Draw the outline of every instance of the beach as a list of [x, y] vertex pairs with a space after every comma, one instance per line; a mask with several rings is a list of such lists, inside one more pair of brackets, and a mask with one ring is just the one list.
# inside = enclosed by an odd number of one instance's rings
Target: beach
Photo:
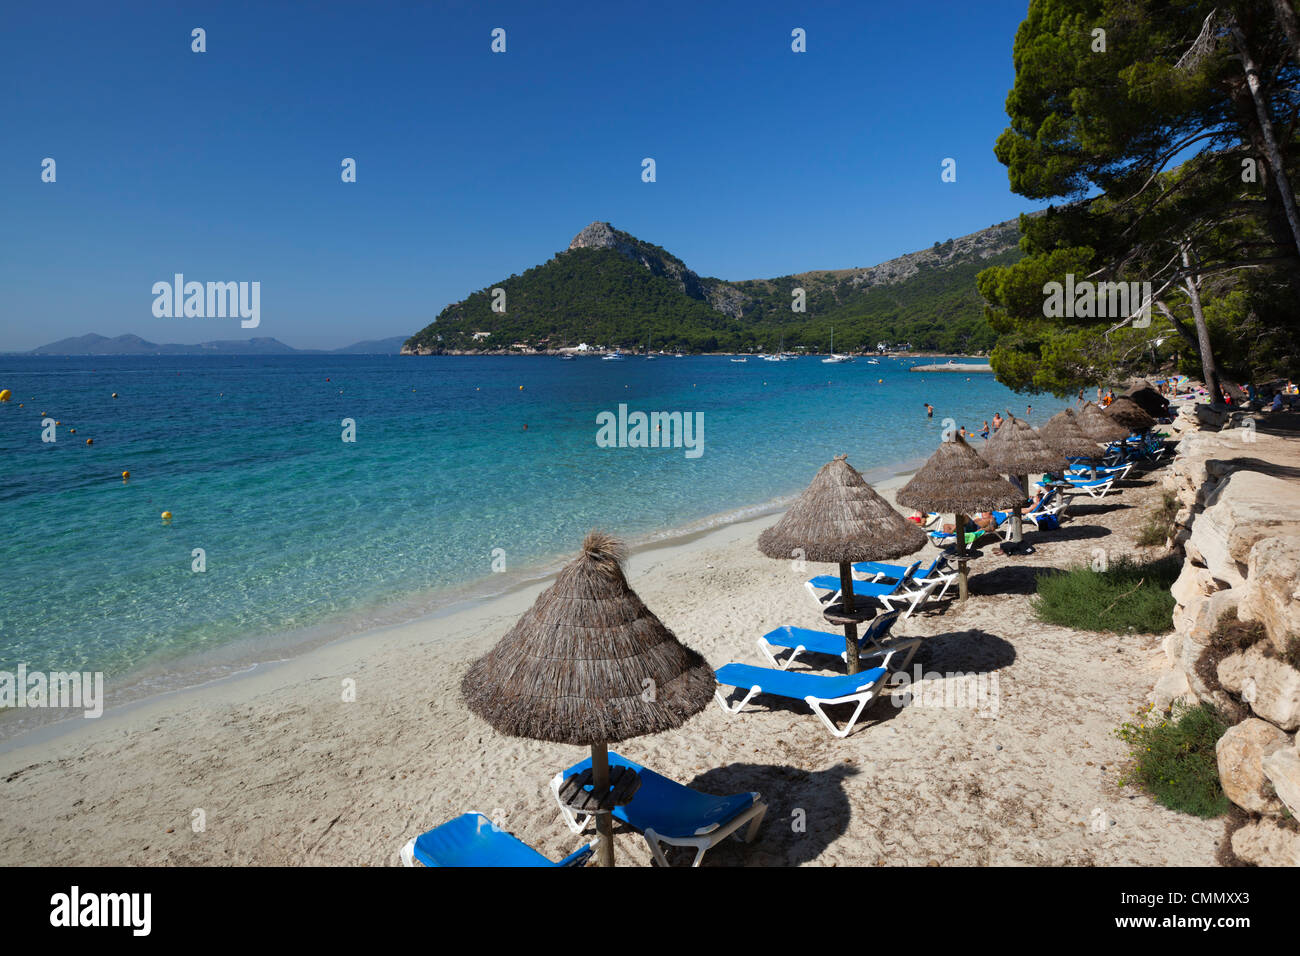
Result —
[[[804, 706], [763, 697], [733, 717], [712, 704], [678, 731], [616, 744], [617, 752], [681, 783], [717, 794], [758, 790], [770, 809], [754, 844], [728, 840], [709, 852], [703, 865], [1140, 865], [1212, 865], [1225, 824], [1171, 812], [1135, 788], [1119, 786], [1127, 749], [1113, 731], [1142, 707], [1164, 657], [1159, 636], [1094, 634], [1036, 622], [1028, 606], [1037, 572], [1091, 560], [1094, 550], [1129, 553], [1140, 516], [1159, 496], [1159, 470], [1099, 502], [1079, 503], [1061, 531], [1044, 534], [1034, 554], [1011, 559], [988, 547], [972, 564], [971, 601], [932, 603], [893, 632], [924, 639], [910, 670], [921, 667], [920, 700], [900, 709], [887, 698], [872, 703], [852, 736], [834, 740]], [[237, 677], [163, 696], [16, 740], [0, 756], [0, 863], [60, 865], [396, 865], [403, 842], [467, 810], [479, 810], [554, 860], [586, 841], [566, 830], [549, 788], [550, 777], [587, 756], [580, 748], [504, 738], [473, 717], [459, 700], [459, 683], [471, 661], [488, 650], [531, 604], [545, 582], [446, 614], [341, 640]], [[630, 555], [628, 581], [654, 613], [715, 668], [730, 661], [765, 664], [754, 641], [779, 624], [825, 627], [802, 581], [831, 567], [811, 564], [803, 571], [758, 553], [756, 536], [778, 517], [769, 514]], [[937, 688], [957, 673], [982, 675], [994, 706], [946, 706]], [[647, 866], [651, 855], [639, 834], [617, 826], [618, 863]], [[905, 479], [899, 476], [875, 485], [889, 499]]]

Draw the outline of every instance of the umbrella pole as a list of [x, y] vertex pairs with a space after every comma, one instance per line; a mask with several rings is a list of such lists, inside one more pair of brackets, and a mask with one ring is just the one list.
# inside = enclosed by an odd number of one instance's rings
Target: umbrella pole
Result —
[[1022, 500], [1016, 504], [1013, 510], [1013, 518], [1011, 543], [1020, 544], [1023, 540], [1022, 509], [1029, 485], [1027, 474], [1017, 476], [1022, 492]]
[[[845, 628], [846, 664], [847, 673], [852, 674], [859, 672], [859, 655], [857, 625], [853, 623], [846, 623]], [[847, 562], [840, 562], [841, 596], [842, 607], [846, 616], [854, 612], [854, 590], [851, 564]]]
[[[598, 834], [597, 865], [603, 867], [614, 867], [614, 858], [612, 836], [612, 813], [603, 812], [595, 814]], [[607, 743], [592, 744], [592, 753], [593, 791], [598, 794], [607, 795], [609, 790], [609, 773]]]
[[964, 527], [966, 523], [966, 514], [954, 514], [954, 529], [956, 537], [955, 543], [958, 566], [959, 601], [965, 601], [968, 597], [968, 577]]

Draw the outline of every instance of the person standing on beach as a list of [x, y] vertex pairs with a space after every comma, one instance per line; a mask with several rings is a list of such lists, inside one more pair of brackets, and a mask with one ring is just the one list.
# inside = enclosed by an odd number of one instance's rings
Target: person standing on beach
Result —
[[934, 409], [932, 405], [928, 403], [923, 403], [927, 413], [927, 418], [933, 418], [933, 413]]
[[1003, 420], [998, 412], [995, 412], [993, 419], [993, 426], [995, 433], [1002, 426]]
[[982, 431], [981, 432], [980, 437], [984, 439], [988, 439], [990, 432], [990, 427], [989, 423], [986, 419], [983, 423]]

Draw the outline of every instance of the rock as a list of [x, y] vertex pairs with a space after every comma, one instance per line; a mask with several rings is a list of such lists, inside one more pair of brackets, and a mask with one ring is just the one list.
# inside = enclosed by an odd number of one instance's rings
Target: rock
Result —
[[1207, 698], [1221, 706], [1227, 703], [1226, 697], [1218, 688], [1207, 685], [1197, 672], [1198, 661], [1210, 645], [1210, 637], [1216, 629], [1221, 618], [1235, 614], [1240, 593], [1235, 588], [1216, 592], [1202, 600], [1197, 607], [1195, 618], [1182, 633], [1179, 665], [1185, 673], [1191, 690], [1201, 699]]
[[[1186, 546], [1188, 555], [1195, 553], [1212, 576], [1236, 588], [1245, 582], [1251, 548], [1261, 539], [1274, 536], [1300, 538], [1300, 521], [1293, 516], [1300, 515], [1300, 489], [1295, 482], [1251, 470], [1237, 470], [1229, 473], [1207, 494], [1205, 509], [1193, 520], [1192, 532]], [[1215, 466], [1223, 467], [1225, 463], [1216, 461]]]
[[1193, 703], [1192, 694], [1185, 672], [1179, 667], [1175, 667], [1166, 671], [1159, 679], [1148, 697], [1158, 711], [1167, 711], [1175, 701], [1182, 700], [1189, 703]]
[[1263, 759], [1262, 767], [1265, 775], [1271, 783], [1280, 800], [1285, 804], [1293, 817], [1300, 818], [1300, 753], [1294, 748], [1280, 748]]
[[1255, 714], [1287, 731], [1300, 730], [1300, 672], [1273, 654], [1267, 642], [1262, 641], [1245, 650], [1228, 655], [1219, 662], [1217, 673], [1220, 683], [1225, 690], [1239, 694]]
[[1177, 631], [1173, 631], [1165, 637], [1162, 643], [1162, 649], [1165, 654], [1166, 659], [1171, 666], [1180, 666], [1181, 656], [1182, 635]]
[[1207, 570], [1185, 562], [1179, 577], [1171, 588], [1171, 592], [1179, 604], [1188, 605], [1194, 597], [1203, 597], [1224, 589], [1223, 583], [1217, 580]]
[[1290, 744], [1288, 736], [1270, 723], [1256, 718], [1249, 718], [1228, 729], [1215, 745], [1220, 779], [1226, 795], [1233, 803], [1251, 812], [1277, 815], [1282, 812], [1283, 804], [1273, 792], [1272, 785], [1263, 772], [1263, 761], [1269, 754]]
[[1227, 408], [1215, 407], [1201, 402], [1192, 406], [1195, 417], [1199, 425], [1203, 427], [1220, 428], [1228, 419], [1229, 414]]
[[1244, 826], [1233, 833], [1231, 843], [1233, 851], [1239, 859], [1258, 866], [1281, 867], [1300, 866], [1300, 833], [1280, 827], [1274, 820], [1265, 819]]
[[1258, 540], [1251, 549], [1247, 564], [1247, 583], [1239, 609], [1239, 617], [1246, 621], [1258, 621], [1264, 625], [1275, 650], [1285, 655], [1290, 639], [1300, 639], [1300, 551], [1295, 540], [1281, 537], [1271, 537]]

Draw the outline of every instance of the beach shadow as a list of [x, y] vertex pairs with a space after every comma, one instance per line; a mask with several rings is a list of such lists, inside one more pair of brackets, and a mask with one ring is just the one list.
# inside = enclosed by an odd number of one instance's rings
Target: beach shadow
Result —
[[970, 577], [970, 591], [972, 596], [1019, 595], [1032, 595], [1037, 593], [1037, 581], [1041, 576], [1059, 573], [1059, 569], [1053, 567], [1021, 564], [1010, 564]]
[[1090, 503], [1086, 501], [1081, 501], [1076, 498], [1069, 506], [1068, 511], [1071, 519], [1084, 515], [1096, 515], [1105, 514], [1121, 510], [1131, 509], [1133, 505], [1117, 502], [1103, 504], [1101, 499], [1096, 499], [1097, 503]]
[[[735, 763], [708, 770], [688, 782], [687, 786], [705, 793], [721, 795], [757, 791], [769, 808], [753, 843], [745, 844], [738, 839], [728, 838], [709, 850], [701, 866], [792, 865], [816, 861], [832, 843], [846, 832], [851, 813], [845, 783], [863, 772], [846, 761], [821, 771], [807, 771], [796, 767], [768, 764]], [[672, 865], [689, 866], [695, 852], [686, 848], [668, 848], [665, 854]]]
[[1300, 431], [1300, 412], [1272, 412], [1255, 418], [1255, 425], [1256, 431], [1272, 434], [1285, 435], [1292, 435]]
[[931, 636], [924, 639], [909, 669], [913, 672], [919, 666], [922, 670], [943, 673], [985, 673], [1006, 668], [1016, 661], [1017, 656], [1014, 646], [1005, 639], [977, 628]]
[[1110, 536], [1113, 532], [1109, 529], [1096, 525], [1071, 523], [1050, 531], [1033, 532], [1025, 535], [1025, 540], [1036, 546], [1068, 541], [1089, 540]]
[[1255, 458], [1236, 458], [1227, 462], [1217, 459], [1211, 459], [1206, 462], [1207, 469], [1213, 465], [1236, 470], [1251, 471], [1270, 476], [1289, 479], [1295, 479], [1300, 478], [1300, 467], [1286, 465], [1276, 462], [1267, 461]]

